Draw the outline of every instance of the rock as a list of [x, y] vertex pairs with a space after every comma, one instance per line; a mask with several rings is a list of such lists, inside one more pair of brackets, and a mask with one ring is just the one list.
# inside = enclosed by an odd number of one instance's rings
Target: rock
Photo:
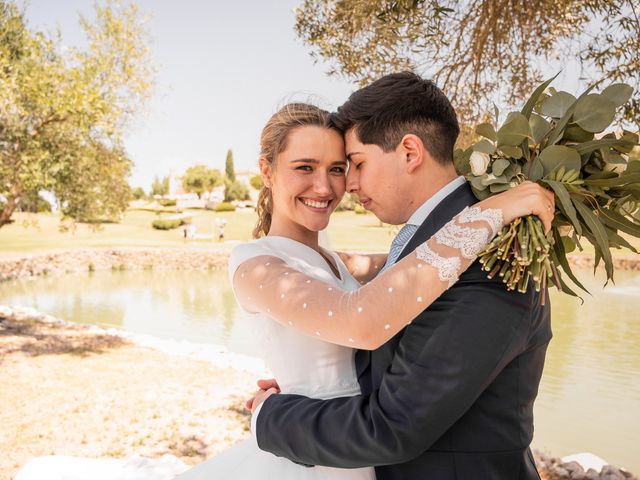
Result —
[[593, 454], [588, 452], [584, 452], [563, 457], [561, 462], [568, 463], [575, 462], [579, 464], [585, 472], [592, 469], [599, 473], [602, 471], [603, 467], [607, 465], [607, 462], [601, 458]]
[[563, 463], [562, 467], [567, 470], [570, 474], [572, 478], [576, 478], [575, 474], [584, 474], [584, 470], [582, 466], [576, 461], [568, 461]]
[[126, 459], [100, 459], [65, 456], [50, 456], [38, 457], [28, 461], [15, 476], [13, 480], [155, 480], [169, 480], [188, 469], [187, 465], [172, 455], [165, 455], [158, 459], [145, 458], [138, 455], [133, 455]]

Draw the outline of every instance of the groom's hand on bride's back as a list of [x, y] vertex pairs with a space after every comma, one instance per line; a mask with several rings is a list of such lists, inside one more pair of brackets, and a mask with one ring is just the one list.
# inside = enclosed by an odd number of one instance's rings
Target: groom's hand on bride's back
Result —
[[272, 394], [276, 393], [280, 393], [280, 388], [278, 384], [276, 379], [273, 378], [269, 379], [261, 379], [257, 381], [257, 385], [259, 389], [254, 396], [249, 399], [245, 402], [245, 407], [249, 410], [253, 412], [258, 406]]

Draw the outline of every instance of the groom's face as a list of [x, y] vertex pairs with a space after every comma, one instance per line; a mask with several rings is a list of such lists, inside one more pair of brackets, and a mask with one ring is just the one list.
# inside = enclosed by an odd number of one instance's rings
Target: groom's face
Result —
[[347, 191], [357, 194], [364, 207], [374, 213], [381, 221], [391, 224], [400, 224], [408, 221], [405, 217], [406, 203], [406, 191], [405, 184], [407, 177], [405, 158], [399, 150], [384, 152], [379, 146], [372, 144], [362, 144], [353, 128], [345, 133], [345, 144], [349, 167], [346, 185]]

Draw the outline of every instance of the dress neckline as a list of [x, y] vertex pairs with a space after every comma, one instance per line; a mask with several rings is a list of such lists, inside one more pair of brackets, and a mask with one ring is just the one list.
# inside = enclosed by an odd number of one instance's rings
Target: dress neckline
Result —
[[340, 276], [336, 276], [331, 265], [328, 264], [328, 259], [323, 256], [322, 254], [305, 244], [297, 240], [288, 237], [277, 235], [268, 235], [261, 238], [268, 239], [285, 240], [301, 246], [312, 253], [322, 261], [323, 265], [326, 265], [331, 276], [341, 284], [345, 282], [345, 273], [342, 267], [343, 265], [339, 256], [333, 252], [322, 247], [318, 247], [328, 256], [335, 261], [335, 267]]

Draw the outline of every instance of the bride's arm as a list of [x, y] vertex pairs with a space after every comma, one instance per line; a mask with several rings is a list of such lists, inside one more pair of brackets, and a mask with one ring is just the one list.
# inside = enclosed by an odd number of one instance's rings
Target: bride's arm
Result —
[[535, 214], [541, 217], [546, 228], [550, 228], [553, 209], [553, 195], [535, 184], [526, 184], [489, 198], [463, 211], [413, 252], [364, 286], [354, 291], [346, 291], [308, 276], [292, 268], [279, 258], [265, 255], [251, 258], [240, 265], [234, 273], [233, 284], [239, 301], [248, 311], [265, 313], [281, 323], [309, 335], [336, 344], [371, 350], [377, 348], [391, 338], [451, 286], [501, 228], [519, 216]]
[[365, 284], [373, 279], [380, 271], [386, 262], [388, 255], [385, 253], [368, 254], [358, 253], [336, 252], [343, 262], [352, 276], [361, 284]]

